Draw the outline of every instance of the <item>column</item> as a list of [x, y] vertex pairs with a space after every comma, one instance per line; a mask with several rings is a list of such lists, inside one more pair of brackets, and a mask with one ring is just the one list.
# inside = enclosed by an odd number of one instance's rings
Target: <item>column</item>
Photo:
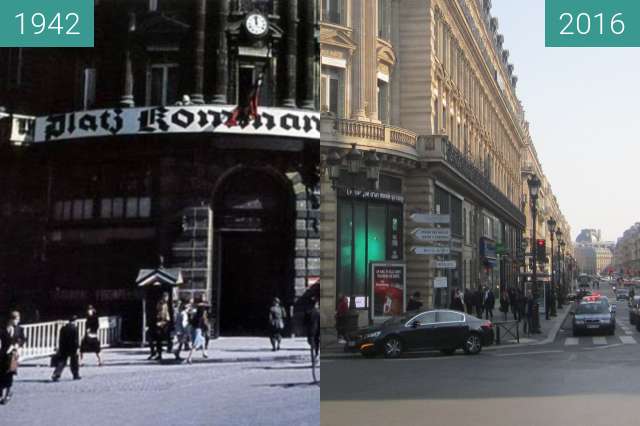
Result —
[[320, 59], [316, 57], [317, 48], [315, 34], [317, 25], [317, 0], [306, 0], [303, 1], [304, 31], [303, 41], [304, 45], [304, 60], [303, 64], [304, 71], [302, 74], [306, 80], [302, 95], [302, 108], [315, 110], [315, 91], [318, 81], [316, 61]]
[[127, 107], [134, 107], [135, 103], [133, 93], [134, 82], [131, 57], [132, 40], [131, 33], [135, 31], [136, 23], [136, 16], [134, 12], [130, 12], [128, 15], [128, 21], [126, 43], [124, 54], [124, 71], [122, 95], [120, 99], [120, 106]]
[[352, 119], [361, 120], [366, 119], [366, 104], [365, 81], [366, 56], [365, 47], [366, 43], [365, 22], [366, 17], [365, 8], [365, 0], [353, 0], [352, 5], [352, 19], [354, 34], [354, 39], [357, 45], [356, 50], [353, 56], [352, 101]]
[[[286, 12], [286, 51], [285, 62], [286, 72], [285, 97], [282, 104], [286, 107], [295, 108], [296, 104], [297, 66], [297, 48], [298, 26], [298, 0], [290, 0]], [[307, 2], [308, 0], [303, 0]]]
[[229, 0], [223, 0], [218, 2], [218, 7], [216, 23], [216, 28], [217, 32], [216, 36], [215, 53], [215, 82], [212, 102], [218, 104], [227, 104], [228, 70], [228, 59], [227, 36], [226, 32], [229, 9]]
[[194, 104], [203, 104], [204, 102], [203, 92], [204, 84], [204, 67], [205, 45], [206, 8], [206, 0], [197, 0], [195, 8], [195, 22], [194, 39], [193, 90], [191, 99]]

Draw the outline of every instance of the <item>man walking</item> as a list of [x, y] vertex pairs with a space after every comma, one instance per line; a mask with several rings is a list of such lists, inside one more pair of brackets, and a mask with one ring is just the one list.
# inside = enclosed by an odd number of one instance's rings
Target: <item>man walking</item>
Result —
[[58, 381], [67, 363], [68, 358], [70, 361], [70, 367], [74, 380], [80, 380], [81, 378], [79, 374], [79, 341], [78, 330], [76, 324], [77, 317], [75, 315], [70, 318], [68, 323], [60, 330], [58, 348], [57, 364], [53, 373], [52, 378], [53, 381]]
[[154, 360], [162, 360], [162, 344], [164, 340], [168, 342], [167, 352], [171, 352], [172, 343], [171, 341], [170, 334], [171, 316], [169, 304], [169, 293], [164, 292], [161, 299], [156, 306], [155, 341], [155, 355]]
[[480, 289], [481, 288], [476, 288], [474, 292], [472, 297], [473, 303], [477, 312], [477, 316], [478, 318], [482, 318], [483, 308], [483, 300], [482, 293]]
[[463, 298], [466, 310], [466, 313], [471, 314], [473, 314], [473, 299], [472, 293], [469, 288], [465, 289]]
[[490, 287], [486, 287], [484, 294], [483, 301], [483, 305], [485, 312], [485, 319], [489, 319], [493, 320], [493, 311], [495, 304], [495, 295]]
[[420, 297], [420, 292], [417, 291], [411, 295], [408, 302], [407, 303], [407, 307], [406, 309], [408, 312], [413, 311], [417, 311], [423, 306], [422, 302], [419, 301]]

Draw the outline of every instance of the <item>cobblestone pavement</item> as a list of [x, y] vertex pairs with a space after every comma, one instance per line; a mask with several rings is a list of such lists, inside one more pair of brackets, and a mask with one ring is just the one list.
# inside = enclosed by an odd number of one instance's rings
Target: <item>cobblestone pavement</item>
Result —
[[[260, 343], [243, 345], [248, 354], [243, 362], [234, 355], [216, 358], [213, 354], [222, 353], [223, 348], [218, 341], [213, 341], [209, 360], [203, 360], [199, 354], [194, 356], [194, 365], [180, 364], [168, 360], [161, 364], [146, 361], [147, 351], [142, 349], [112, 350], [104, 351], [106, 366], [95, 367], [95, 357], [89, 356], [86, 360], [89, 365], [81, 369], [82, 381], [72, 381], [70, 372], [66, 369], [59, 383], [53, 383], [49, 380], [52, 370], [44, 365], [44, 361], [30, 361], [21, 367], [14, 386], [14, 397], [8, 405], [0, 407], [0, 424], [10, 424], [16, 426], [61, 426], [91, 425], [100, 426], [156, 425], [187, 426], [232, 425], [317, 425], [320, 421], [319, 403], [320, 386], [312, 381], [309, 358], [301, 341], [286, 340], [283, 344], [283, 351], [272, 353], [259, 347]], [[242, 349], [242, 342], [235, 341], [223, 345], [231, 352]]]

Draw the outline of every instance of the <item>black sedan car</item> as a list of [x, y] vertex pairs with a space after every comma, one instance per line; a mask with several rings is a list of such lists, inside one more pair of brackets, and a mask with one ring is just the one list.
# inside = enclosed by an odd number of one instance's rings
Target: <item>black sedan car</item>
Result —
[[445, 354], [452, 354], [458, 349], [463, 349], [466, 354], [477, 354], [481, 351], [482, 347], [493, 343], [493, 323], [457, 311], [445, 310], [431, 310], [422, 312], [413, 312], [405, 315], [392, 318], [378, 326], [360, 330], [349, 338], [347, 344], [347, 350], [359, 350], [364, 357], [374, 356], [381, 354], [388, 358], [397, 357], [406, 352], [430, 350], [439, 350]]

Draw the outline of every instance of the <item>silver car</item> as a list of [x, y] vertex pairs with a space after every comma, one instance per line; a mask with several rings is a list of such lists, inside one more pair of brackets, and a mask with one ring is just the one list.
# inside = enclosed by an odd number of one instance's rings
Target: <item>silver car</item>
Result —
[[579, 303], [573, 315], [573, 336], [588, 332], [595, 332], [604, 331], [611, 336], [615, 333], [615, 314], [613, 308], [606, 302], [602, 300], [596, 300], [594, 301], [586, 301]]

